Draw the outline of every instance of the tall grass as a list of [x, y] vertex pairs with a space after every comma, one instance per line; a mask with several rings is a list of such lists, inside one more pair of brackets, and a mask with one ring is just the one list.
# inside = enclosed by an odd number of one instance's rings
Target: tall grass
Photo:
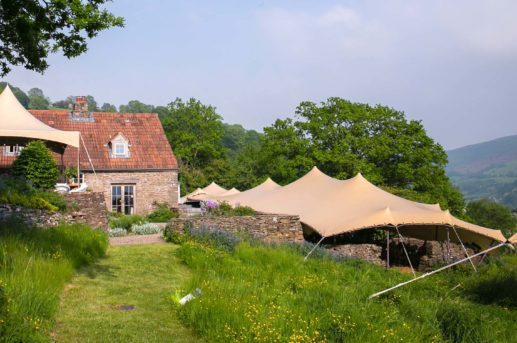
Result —
[[[515, 340], [517, 329], [517, 314], [509, 299], [502, 303], [488, 301], [482, 305], [472, 291], [478, 276], [492, 270], [493, 266], [484, 267], [477, 275], [461, 269], [428, 278], [375, 300], [366, 299], [370, 294], [410, 278], [410, 275], [384, 269], [358, 260], [348, 260], [337, 262], [323, 254], [311, 258], [305, 262], [299, 248], [284, 246], [273, 247], [241, 241], [231, 250], [206, 243], [206, 236], [201, 242], [192, 237], [184, 239], [178, 255], [194, 272], [194, 277], [185, 287], [185, 293], [199, 287], [202, 291], [202, 295], [177, 309], [183, 321], [209, 341], [216, 342], [491, 342], [508, 342]], [[508, 259], [515, 269], [517, 259]], [[492, 282], [488, 275], [485, 282]]]
[[83, 265], [87, 264], [104, 255], [108, 244], [105, 234], [82, 225], [64, 225], [45, 230], [30, 229], [15, 223], [2, 223], [0, 230], [0, 342], [50, 342], [49, 332], [53, 325], [53, 318], [59, 303], [59, 298], [65, 283], [72, 275], [75, 269]]

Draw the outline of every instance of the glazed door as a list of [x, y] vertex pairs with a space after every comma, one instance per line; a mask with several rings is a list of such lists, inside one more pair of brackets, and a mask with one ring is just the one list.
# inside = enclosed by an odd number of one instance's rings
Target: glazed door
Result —
[[112, 211], [115, 212], [127, 214], [134, 214], [134, 191], [135, 185], [112, 185]]

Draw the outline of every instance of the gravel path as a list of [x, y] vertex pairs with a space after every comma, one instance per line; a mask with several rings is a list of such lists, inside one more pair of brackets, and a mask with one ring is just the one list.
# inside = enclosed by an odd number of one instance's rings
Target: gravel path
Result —
[[114, 246], [129, 245], [153, 244], [161, 243], [165, 243], [162, 233], [146, 235], [135, 235], [120, 237], [110, 237], [109, 239], [110, 245]]

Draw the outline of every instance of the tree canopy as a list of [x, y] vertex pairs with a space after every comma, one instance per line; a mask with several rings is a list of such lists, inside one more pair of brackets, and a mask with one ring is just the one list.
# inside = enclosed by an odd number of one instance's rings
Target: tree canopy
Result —
[[517, 221], [516, 219], [508, 208], [494, 201], [487, 199], [479, 199], [468, 203], [466, 207], [466, 215], [476, 224], [487, 227], [502, 230], [505, 235], [509, 237], [517, 231]]
[[32, 109], [48, 109], [50, 105], [50, 100], [46, 97], [41, 89], [37, 88], [33, 88], [28, 91], [29, 103], [28, 107]]
[[101, 111], [106, 112], [117, 112], [117, 107], [115, 105], [108, 103], [103, 103], [103, 104], [100, 109]]
[[185, 102], [178, 98], [172, 102], [168, 106], [169, 113], [164, 117], [162, 121], [165, 131], [175, 153], [180, 159], [183, 164], [194, 167], [199, 167], [208, 163], [213, 160], [224, 156], [224, 152], [221, 140], [223, 133], [223, 128], [222, 117], [216, 113], [215, 107], [208, 105], [204, 105], [199, 101], [192, 98]]
[[373, 106], [355, 103], [339, 98], [330, 98], [319, 105], [311, 102], [302, 102], [297, 108], [295, 113], [297, 120], [290, 119], [278, 120], [270, 127], [265, 128], [259, 164], [261, 174], [269, 175], [278, 182], [285, 184], [302, 176], [314, 166], [318, 166], [321, 170], [331, 176], [341, 179], [350, 178], [360, 172], [374, 184], [409, 190], [427, 194], [432, 202], [439, 202], [444, 208], [449, 208], [456, 214], [460, 214], [464, 206], [461, 193], [453, 187], [445, 173], [447, 156], [443, 148], [427, 135], [421, 122], [412, 120], [408, 121], [402, 112], [383, 106]]
[[125, 24], [123, 18], [116, 16], [101, 7], [110, 0], [50, 0], [44, 1], [10, 0], [8, 1], [0, 1], [0, 76], [4, 76], [11, 70], [11, 66], [22, 66], [27, 69], [42, 72], [48, 68], [47, 58], [49, 54], [61, 50], [67, 58], [75, 57], [87, 51], [87, 39], [93, 38], [101, 31], [114, 27], [121, 27]]
[[124, 113], [153, 113], [154, 111], [154, 106], [145, 104], [137, 100], [131, 100], [125, 105], [120, 105], [119, 110]]

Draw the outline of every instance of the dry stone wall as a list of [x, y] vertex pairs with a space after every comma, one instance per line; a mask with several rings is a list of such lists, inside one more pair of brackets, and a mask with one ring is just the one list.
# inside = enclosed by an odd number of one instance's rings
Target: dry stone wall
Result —
[[[460, 244], [451, 243], [448, 249], [446, 242], [430, 241], [426, 241], [410, 238], [404, 240], [404, 244], [410, 258], [412, 265], [418, 270], [424, 272], [434, 268], [438, 265], [449, 263], [462, 259], [466, 257], [464, 250]], [[385, 243], [380, 244], [343, 244], [339, 245], [325, 246], [329, 251], [338, 256], [358, 258], [379, 265], [385, 265], [387, 256]], [[390, 265], [395, 266], [409, 266], [402, 244], [398, 238], [393, 238], [390, 242]], [[467, 247], [466, 249], [469, 255], [473, 255], [476, 251]], [[480, 258], [473, 258], [476, 263]]]
[[240, 232], [245, 232], [253, 236], [266, 242], [298, 242], [300, 243], [304, 241], [301, 224], [298, 216], [282, 215], [261, 214], [253, 216], [241, 216], [223, 217], [207, 216], [187, 218], [179, 218], [173, 219], [168, 223], [168, 227], [181, 233], [183, 232], [185, 227], [189, 226], [196, 229], [204, 228], [205, 229], [218, 229], [233, 233]]
[[50, 212], [43, 210], [26, 208], [18, 206], [3, 204], [0, 205], [0, 220], [15, 218], [20, 220], [28, 225], [42, 228], [54, 226], [60, 223], [83, 223], [95, 228], [107, 229], [108, 225], [107, 213], [105, 208], [104, 197], [102, 193], [87, 192], [83, 193], [74, 193], [65, 195], [68, 209], [64, 212]]

